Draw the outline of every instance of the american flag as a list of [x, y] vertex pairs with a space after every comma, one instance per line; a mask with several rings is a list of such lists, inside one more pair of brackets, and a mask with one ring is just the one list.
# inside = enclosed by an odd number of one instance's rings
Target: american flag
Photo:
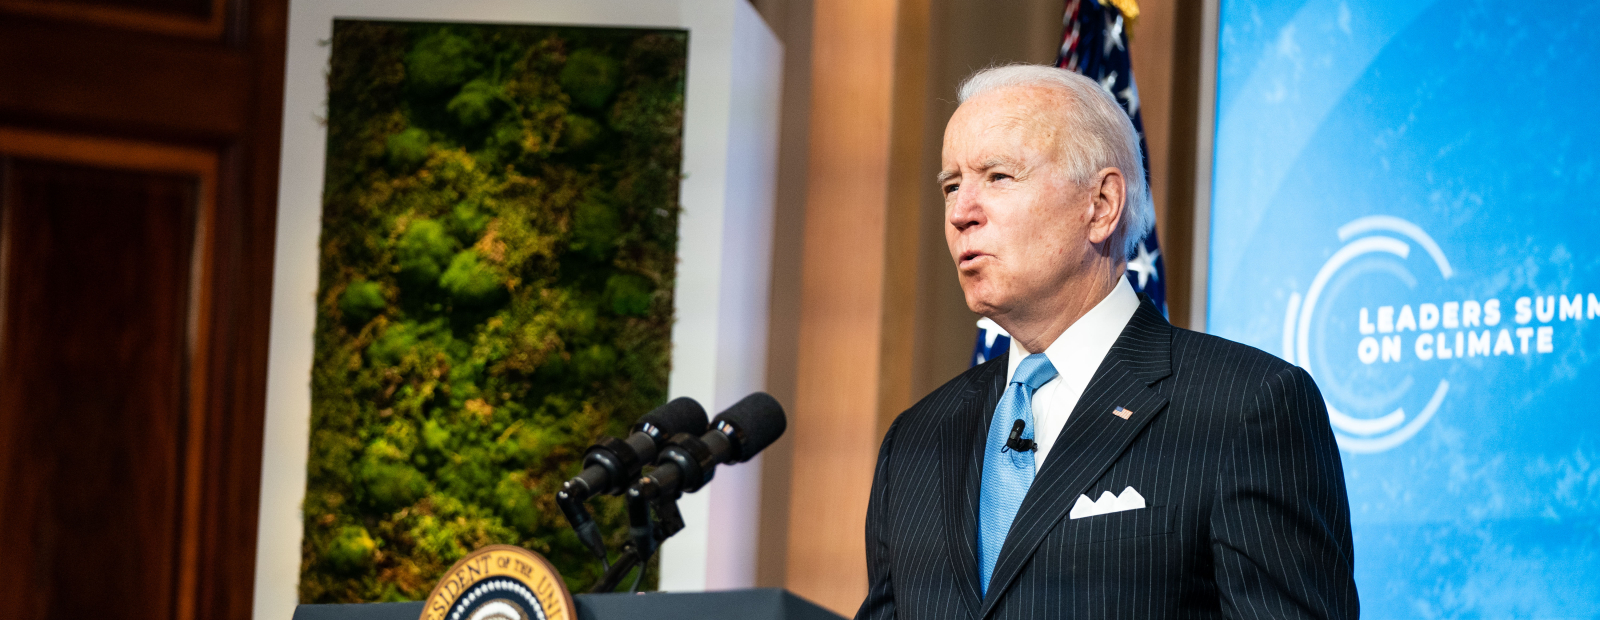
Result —
[[[1133, 78], [1128, 34], [1131, 22], [1139, 16], [1135, 0], [1067, 0], [1063, 19], [1064, 31], [1056, 65], [1093, 78], [1123, 106], [1138, 133], [1147, 180], [1149, 176], [1148, 148], [1145, 143], [1138, 91]], [[1152, 227], [1128, 261], [1126, 276], [1136, 291], [1146, 294], [1166, 315], [1164, 265], [1158, 243], [1156, 229]], [[971, 363], [976, 365], [1006, 352], [1011, 344], [1008, 335], [989, 319], [978, 322], [979, 328]]]
[[[1057, 61], [1057, 67], [1069, 69], [1094, 79], [1122, 105], [1138, 134], [1147, 179], [1149, 175], [1148, 148], [1145, 143], [1138, 91], [1133, 76], [1128, 40], [1130, 22], [1138, 17], [1138, 9], [1133, 0], [1067, 0], [1064, 16], [1064, 34]], [[1161, 311], [1166, 314], [1164, 264], [1161, 258], [1155, 227], [1151, 228], [1129, 261], [1127, 277], [1136, 290], [1149, 296]]]

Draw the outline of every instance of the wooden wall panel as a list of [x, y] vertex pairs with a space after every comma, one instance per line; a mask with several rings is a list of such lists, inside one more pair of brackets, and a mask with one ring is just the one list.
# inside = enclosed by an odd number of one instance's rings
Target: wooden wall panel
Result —
[[1149, 180], [1167, 281], [1169, 315], [1175, 325], [1187, 326], [1186, 299], [1176, 294], [1187, 281], [1190, 265], [1188, 257], [1169, 251], [1176, 239], [1186, 239], [1190, 233], [1185, 219], [1174, 217], [1170, 195], [1173, 159], [1171, 152], [1173, 124], [1174, 35], [1178, 0], [1144, 0], [1139, 3], [1140, 15], [1131, 32], [1130, 49], [1139, 90], [1150, 168]]
[[203, 421], [187, 403], [197, 395], [187, 373], [191, 366], [192, 250], [202, 182], [195, 176], [91, 168], [52, 162], [13, 159], [4, 165], [4, 297], [3, 354], [0, 358], [0, 435], [7, 436], [0, 471], [0, 571], [0, 618], [93, 617], [114, 609], [123, 618], [193, 617], [178, 610], [178, 590], [193, 583], [197, 486], [194, 436], [203, 431]]
[[1201, 144], [1200, 136], [1212, 128], [1201, 126], [1202, 119], [1208, 116], [1202, 108], [1212, 106], [1214, 102], [1202, 100], [1201, 61], [1206, 43], [1203, 39], [1204, 20], [1207, 2], [1173, 2], [1169, 64], [1172, 72], [1167, 146], [1168, 170], [1165, 178], [1167, 202], [1161, 237], [1168, 276], [1169, 315], [1175, 325], [1192, 329], [1203, 329], [1205, 324], [1194, 315], [1197, 299], [1204, 299], [1203, 282], [1197, 279], [1195, 268], [1205, 257], [1196, 256], [1195, 232], [1199, 223], [1196, 219], [1198, 169]]
[[884, 359], [902, 347], [894, 334], [907, 319], [885, 313], [900, 302], [886, 299], [892, 281], [914, 278], [914, 272], [894, 272], [908, 261], [890, 260], [892, 211], [889, 180], [896, 78], [896, 32], [902, 3], [891, 0], [817, 0], [814, 5], [807, 198], [801, 264], [801, 314], [795, 402], [792, 419], [793, 451], [786, 581], [791, 590], [839, 613], [852, 614], [866, 590], [862, 533], [873, 466], [882, 432], [879, 427], [884, 365], [909, 364], [909, 359]]
[[232, 48], [187, 40], [158, 38], [134, 33], [94, 30], [68, 24], [0, 15], [0, 112], [30, 124], [57, 125], [80, 133], [84, 130], [153, 133], [166, 137], [210, 139], [239, 135], [249, 128], [253, 70], [250, 55]]
[[[19, 587], [19, 597], [0, 596], [0, 617], [71, 617], [104, 601], [77, 591], [72, 559], [107, 554], [116, 569], [96, 578], [108, 595], [150, 599], [133, 617], [194, 618], [202, 552], [216, 543], [202, 536], [201, 512], [220, 499], [202, 492], [204, 479], [230, 467], [228, 459], [206, 458], [208, 432], [218, 425], [219, 410], [208, 406], [215, 217], [218, 157], [198, 149], [0, 128], [0, 302], [0, 430], [0, 555], [19, 559], [2, 588]], [[56, 487], [81, 490], [86, 495], [37, 493]], [[81, 511], [83, 501], [105, 502], [99, 510]]]
[[[766, 391], [784, 405], [786, 411], [794, 412], [800, 317], [800, 293], [801, 257], [806, 201], [810, 87], [812, 0], [754, 0], [753, 4], [784, 45], [784, 60], [776, 198], [774, 206], [773, 256], [769, 306], [768, 348]], [[792, 434], [781, 438], [762, 453], [760, 527], [756, 587], [786, 587], [793, 439]]]
[[[158, 363], [159, 347], [141, 347], [151, 364], [126, 377], [126, 388], [170, 397], [137, 410], [72, 406], [69, 413], [3, 405], [0, 416], [31, 434], [24, 450], [0, 431], [0, 467], [24, 463], [0, 474], [0, 484], [23, 484], [20, 492], [59, 484], [60, 471], [36, 465], [57, 458], [62, 427], [38, 427], [36, 415], [103, 425], [83, 431], [87, 440], [106, 442], [119, 433], [123, 445], [96, 450], [124, 469], [93, 459], [75, 462], [74, 482], [89, 490], [127, 487], [132, 495], [106, 494], [108, 515], [43, 511], [12, 501], [11, 490], [0, 491], [0, 521], [75, 533], [67, 540], [78, 547], [36, 546], [27, 564], [0, 548], [5, 561], [32, 575], [32, 607], [0, 608], [0, 617], [20, 619], [95, 616], [52, 594], [58, 569], [86, 548], [122, 558], [73, 588], [113, 592], [142, 606], [132, 617], [248, 619], [252, 605], [272, 272], [287, 0], [0, 0], [0, 158], [10, 158], [12, 168], [91, 171], [106, 199], [78, 203], [79, 217], [111, 221], [138, 202], [106, 189], [113, 178], [152, 191], [176, 183], [190, 188], [188, 235], [179, 347], [165, 352], [181, 361], [179, 401], [171, 402], [170, 364]], [[48, 328], [34, 315], [0, 318], [8, 329], [61, 343], [110, 330], [144, 342], [168, 341], [169, 331], [119, 303], [96, 303]], [[141, 279], [170, 276], [146, 255], [184, 245], [130, 235], [127, 245], [84, 243], [73, 246], [74, 257], [135, 270]], [[50, 275], [4, 264], [0, 285], [21, 289]], [[71, 374], [40, 374], [46, 393], [79, 394]], [[0, 365], [27, 355], [0, 331]], [[164, 440], [124, 431], [124, 417], [147, 416], [140, 428]], [[107, 526], [95, 534], [85, 524], [91, 516]], [[85, 419], [85, 410], [100, 410], [102, 417]], [[113, 293], [89, 287], [77, 292]], [[17, 539], [0, 537], [0, 547]]]

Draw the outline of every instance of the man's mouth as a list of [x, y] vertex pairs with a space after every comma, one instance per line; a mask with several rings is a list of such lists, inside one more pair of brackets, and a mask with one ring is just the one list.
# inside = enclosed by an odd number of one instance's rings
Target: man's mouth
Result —
[[964, 267], [968, 266], [978, 259], [990, 255], [976, 251], [965, 251], [960, 255], [959, 266]]

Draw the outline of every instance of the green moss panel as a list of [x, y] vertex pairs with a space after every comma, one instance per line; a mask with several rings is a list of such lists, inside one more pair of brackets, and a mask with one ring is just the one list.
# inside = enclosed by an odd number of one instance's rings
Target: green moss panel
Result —
[[[520, 545], [548, 556], [575, 591], [583, 591], [601, 571], [572, 533], [552, 500], [562, 481], [575, 474], [584, 449], [601, 435], [622, 435], [637, 417], [665, 401], [668, 378], [687, 35], [679, 31], [385, 22], [340, 20], [335, 24], [329, 77], [328, 138], [312, 392], [313, 403], [300, 594], [303, 603], [421, 600], [450, 565], [470, 550], [492, 543]], [[627, 528], [624, 508], [612, 497], [591, 505], [613, 548], [620, 548]]]

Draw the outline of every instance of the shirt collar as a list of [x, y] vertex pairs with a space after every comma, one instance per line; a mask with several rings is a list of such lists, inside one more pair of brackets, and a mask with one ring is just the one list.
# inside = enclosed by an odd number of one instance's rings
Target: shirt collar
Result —
[[[1079, 385], [1085, 385], [1142, 303], [1124, 276], [1108, 295], [1064, 331], [1044, 352], [1060, 375]], [[1008, 358], [1007, 382], [1009, 383], [1022, 359], [1029, 354], [1012, 338]]]

